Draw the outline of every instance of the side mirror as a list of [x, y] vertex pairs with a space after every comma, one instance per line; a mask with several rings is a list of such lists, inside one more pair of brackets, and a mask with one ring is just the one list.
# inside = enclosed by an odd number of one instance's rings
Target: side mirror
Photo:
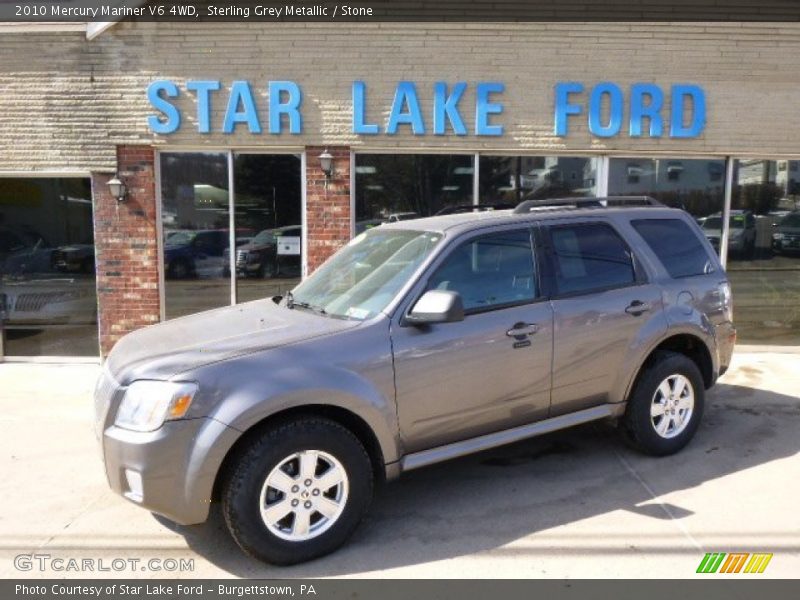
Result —
[[462, 298], [457, 292], [442, 290], [429, 290], [418, 300], [406, 318], [407, 322], [414, 325], [426, 325], [464, 321], [464, 310]]

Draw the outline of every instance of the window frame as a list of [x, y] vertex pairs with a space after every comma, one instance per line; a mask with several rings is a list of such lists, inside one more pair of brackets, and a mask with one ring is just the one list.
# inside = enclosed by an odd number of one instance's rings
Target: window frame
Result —
[[[641, 261], [626, 238], [614, 224], [605, 218], [591, 218], [581, 217], [569, 219], [560, 219], [540, 224], [545, 270], [547, 288], [552, 300], [578, 297], [615, 290], [631, 288], [647, 284], [649, 280]], [[629, 254], [634, 277], [630, 284], [595, 287], [590, 289], [563, 293], [559, 290], [556, 274], [556, 257], [551, 232], [554, 229], [579, 226], [592, 225], [605, 227], [617, 236]]]
[[402, 312], [401, 326], [408, 326], [412, 325], [406, 319], [421, 297], [428, 291], [430, 281], [454, 253], [466, 244], [470, 244], [479, 239], [487, 237], [515, 233], [527, 232], [529, 237], [529, 245], [531, 256], [532, 273], [537, 292], [532, 299], [505, 303], [469, 309], [465, 309], [464, 314], [465, 319], [471, 316], [548, 301], [549, 297], [545, 293], [541, 262], [537, 258], [537, 243], [536, 224], [532, 222], [505, 225], [497, 228], [477, 230], [455, 238], [445, 246], [414, 285], [414, 290], [406, 297], [410, 298]]
[[162, 156], [167, 155], [198, 154], [218, 154], [225, 157], [229, 190], [228, 197], [228, 221], [230, 256], [229, 269], [232, 273], [229, 277], [230, 303], [222, 306], [234, 306], [239, 304], [238, 293], [238, 284], [235, 274], [236, 248], [236, 235], [235, 176], [234, 172], [235, 156], [241, 154], [292, 155], [300, 158], [301, 244], [301, 279], [306, 276], [308, 263], [307, 248], [307, 179], [306, 175], [307, 153], [305, 146], [267, 147], [227, 146], [213, 146], [209, 147], [186, 145], [156, 148], [154, 154], [154, 165], [157, 249], [159, 300], [159, 322], [165, 322], [179, 317], [167, 318], [166, 277], [164, 266], [164, 239], [162, 181]]

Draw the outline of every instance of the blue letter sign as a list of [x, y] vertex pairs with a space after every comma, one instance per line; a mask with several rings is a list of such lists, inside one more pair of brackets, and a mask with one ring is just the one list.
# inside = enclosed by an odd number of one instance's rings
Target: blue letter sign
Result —
[[210, 115], [211, 111], [210, 96], [210, 92], [220, 90], [221, 86], [220, 81], [187, 81], [186, 86], [187, 90], [195, 91], [197, 95], [197, 124], [199, 133], [206, 134], [210, 132]]
[[[629, 113], [628, 133], [630, 137], [637, 138], [646, 135], [653, 138], [661, 138], [664, 134], [664, 118], [662, 114], [664, 103], [664, 93], [658, 85], [650, 83], [636, 83], [631, 86], [628, 103]], [[702, 87], [692, 84], [675, 84], [671, 89], [670, 138], [695, 138], [702, 134], [706, 124], [706, 98]], [[618, 136], [621, 130], [625, 103], [625, 95], [619, 86], [611, 82], [601, 82], [591, 89], [588, 101], [588, 129], [590, 134], [603, 138]], [[582, 114], [586, 100], [570, 102], [570, 95], [584, 92], [583, 84], [576, 82], [558, 82], [555, 87], [555, 135], [561, 137], [568, 135], [568, 116]], [[691, 117], [687, 119], [686, 112], [687, 106], [691, 106]], [[608, 116], [604, 119], [604, 109], [607, 104]], [[648, 122], [648, 130], [644, 129], [645, 118]]]
[[[670, 138], [693, 138], [699, 136], [705, 127], [706, 117], [706, 108], [705, 95], [702, 89], [695, 85], [682, 84], [672, 86], [671, 103], [671, 119]], [[689, 125], [685, 125], [684, 104], [684, 99], [691, 99], [693, 106], [692, 120]]]
[[[269, 94], [269, 131], [272, 135], [281, 133], [281, 114], [287, 115], [289, 122], [289, 132], [294, 135], [302, 132], [302, 118], [299, 110], [302, 100], [302, 94], [298, 85], [291, 81], [270, 81], [268, 86]], [[282, 102], [282, 93], [286, 93], [286, 101]]]
[[501, 136], [504, 131], [503, 125], [491, 125], [489, 122], [489, 116], [493, 114], [501, 114], [503, 111], [503, 105], [499, 103], [493, 103], [489, 101], [490, 95], [496, 93], [502, 93], [505, 89], [505, 84], [498, 82], [477, 83], [476, 96], [476, 135], [483, 136]]
[[[410, 124], [414, 135], [421, 135], [425, 133], [425, 129], [415, 84], [408, 81], [403, 81], [398, 83], [394, 99], [390, 113], [386, 130], [387, 134], [394, 135], [397, 131], [398, 124]], [[403, 112], [404, 106], [408, 106], [408, 112]]]
[[467, 83], [459, 82], [454, 85], [452, 93], [448, 96], [446, 82], [437, 82], [434, 86], [434, 98], [433, 127], [435, 135], [444, 135], [446, 130], [446, 122], [448, 120], [455, 134], [461, 136], [466, 135], [467, 131], [457, 106], [463, 94], [467, 87]]
[[584, 88], [583, 84], [576, 82], [562, 82], [555, 85], [555, 135], [562, 137], [566, 136], [568, 132], [568, 115], [579, 115], [582, 110], [581, 106], [577, 104], [571, 104], [569, 100], [569, 95], [583, 92]]
[[157, 115], [152, 115], [148, 117], [148, 124], [153, 132], [159, 134], [169, 134], [174, 132], [179, 128], [181, 121], [181, 117], [180, 113], [176, 107], [165, 99], [161, 97], [160, 92], [164, 92], [167, 97], [178, 97], [179, 93], [177, 87], [173, 82], [165, 80], [158, 80], [151, 83], [148, 87], [147, 93], [148, 99], [153, 107], [164, 115], [165, 119], [162, 121]]
[[365, 123], [366, 104], [366, 84], [361, 80], [353, 82], [352, 90], [353, 112], [353, 123], [352, 130], [354, 134], [371, 135], [379, 134], [379, 126], [376, 124], [369, 124]]

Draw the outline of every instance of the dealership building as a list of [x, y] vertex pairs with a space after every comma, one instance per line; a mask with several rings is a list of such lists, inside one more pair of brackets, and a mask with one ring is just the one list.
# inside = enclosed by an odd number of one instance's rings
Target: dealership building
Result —
[[733, 287], [740, 344], [800, 346], [800, 155], [800, 23], [702, 23], [696, 22], [358, 23], [124, 22], [0, 25], [0, 266], [1, 360], [98, 359], [129, 331], [183, 315], [284, 293], [357, 234], [382, 222], [426, 216], [479, 204], [503, 208], [524, 200], [571, 196], [647, 195], [692, 213], [725, 261]]

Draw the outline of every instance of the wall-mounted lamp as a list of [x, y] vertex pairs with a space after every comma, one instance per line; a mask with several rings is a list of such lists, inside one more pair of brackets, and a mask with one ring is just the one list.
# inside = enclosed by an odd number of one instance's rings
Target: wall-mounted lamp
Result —
[[127, 190], [125, 186], [121, 180], [116, 176], [107, 182], [109, 190], [113, 197], [115, 197], [118, 203], [124, 202], [126, 195]]
[[333, 165], [332, 163], [333, 157], [326, 148], [318, 157], [320, 162], [320, 167], [328, 180], [332, 177], [333, 169]]

